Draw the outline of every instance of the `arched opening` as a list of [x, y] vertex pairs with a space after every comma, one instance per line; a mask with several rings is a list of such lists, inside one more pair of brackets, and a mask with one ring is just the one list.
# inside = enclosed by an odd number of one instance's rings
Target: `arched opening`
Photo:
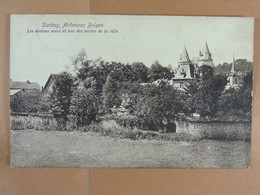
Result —
[[175, 133], [176, 131], [176, 124], [172, 122], [171, 122], [165, 125], [166, 134], [167, 133]]

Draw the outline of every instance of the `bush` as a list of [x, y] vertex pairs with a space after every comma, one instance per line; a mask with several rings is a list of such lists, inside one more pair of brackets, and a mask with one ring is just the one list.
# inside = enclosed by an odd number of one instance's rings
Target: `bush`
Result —
[[251, 141], [251, 132], [243, 129], [225, 129], [227, 130], [216, 131], [212, 131], [206, 130], [202, 131], [200, 135], [200, 139], [209, 139], [214, 140], [231, 141]]
[[28, 115], [28, 116], [15, 115], [11, 115], [11, 117], [10, 126], [11, 130], [25, 130], [29, 129], [42, 130], [57, 130], [57, 124], [56, 120], [52, 117], [48, 116], [45, 117], [35, 116]]

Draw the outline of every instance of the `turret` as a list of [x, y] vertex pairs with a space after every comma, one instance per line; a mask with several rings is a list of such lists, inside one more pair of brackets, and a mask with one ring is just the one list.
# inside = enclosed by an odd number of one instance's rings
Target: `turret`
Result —
[[212, 60], [210, 51], [209, 50], [207, 42], [205, 42], [204, 56], [204, 58], [208, 60]]
[[198, 65], [200, 67], [204, 65], [211, 66], [212, 68], [214, 67], [213, 62], [210, 51], [209, 50], [207, 42], [205, 40], [205, 46], [203, 52], [201, 51], [199, 52]]
[[191, 67], [193, 67], [192, 63], [191, 62], [185, 45], [182, 54], [181, 52], [179, 63], [178, 61], [178, 66], [177, 71], [175, 77], [175, 78], [182, 79], [189, 79], [193, 78], [194, 73], [193, 72], [191, 69]]
[[190, 64], [190, 60], [186, 47], [186, 46], [185, 44], [182, 54], [180, 55], [180, 59], [179, 63], [189, 62]]
[[230, 71], [228, 75], [229, 85], [232, 86], [236, 85], [237, 83], [236, 75], [235, 70], [235, 59], [233, 56], [233, 62], [232, 62]]

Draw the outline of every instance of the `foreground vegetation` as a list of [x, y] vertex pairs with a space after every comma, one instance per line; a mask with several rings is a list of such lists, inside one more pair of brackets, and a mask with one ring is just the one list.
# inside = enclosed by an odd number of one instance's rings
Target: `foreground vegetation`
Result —
[[[204, 124], [204, 127], [200, 129], [194, 134], [184, 131], [177, 133], [166, 133], [154, 131], [150, 131], [138, 129], [136, 127], [132, 128], [120, 126], [115, 120], [103, 120], [103, 121], [90, 124], [83, 127], [77, 128], [76, 124], [71, 122], [67, 124], [68, 127], [67, 131], [90, 132], [96, 132], [100, 135], [121, 139], [142, 140], [142, 139], [153, 140], [183, 141], [189, 142], [191, 141], [195, 142], [204, 139], [218, 140], [229, 141], [245, 141], [247, 142], [251, 140], [251, 132], [250, 123], [246, 126], [240, 127], [235, 124], [237, 123], [232, 124], [232, 127], [224, 125], [225, 128], [216, 127], [217, 130], [213, 130], [208, 128]], [[11, 119], [11, 130], [25, 130], [32, 129], [36, 130], [53, 131], [63, 131], [56, 121], [53, 117], [31, 116], [17, 116], [13, 115]]]
[[176, 141], [150, 140], [144, 139], [137, 141], [126, 139], [119, 139], [102, 136], [95, 132], [81, 132], [77, 131], [69, 132], [24, 130], [24, 131], [10, 131], [11, 147], [11, 166], [26, 167], [117, 167], [133, 167], [182, 168], [247, 168], [250, 164], [250, 143], [242, 141], [231, 141], [229, 142], [217, 140], [203, 140], [195, 142], [182, 142]]

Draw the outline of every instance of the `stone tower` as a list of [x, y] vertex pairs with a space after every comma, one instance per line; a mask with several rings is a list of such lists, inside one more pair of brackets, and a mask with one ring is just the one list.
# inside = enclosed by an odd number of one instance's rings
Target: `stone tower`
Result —
[[194, 67], [191, 62], [187, 51], [186, 46], [184, 46], [184, 49], [181, 55], [180, 54], [180, 59], [178, 63], [177, 71], [176, 72], [175, 79], [193, 79], [194, 77]]
[[207, 42], [205, 42], [205, 47], [203, 51], [199, 51], [198, 66], [200, 67], [204, 65], [210, 66], [210, 67], [214, 68], [213, 62], [210, 51], [209, 50]]

